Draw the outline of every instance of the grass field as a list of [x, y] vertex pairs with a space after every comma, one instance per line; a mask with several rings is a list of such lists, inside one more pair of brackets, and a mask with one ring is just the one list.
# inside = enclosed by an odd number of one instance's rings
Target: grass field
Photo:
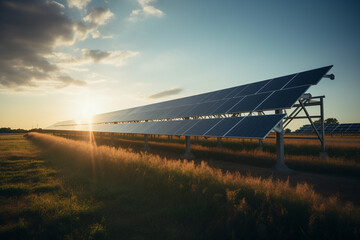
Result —
[[[318, 156], [321, 150], [319, 140], [315, 139], [311, 140], [285, 139], [285, 162], [291, 169], [309, 172], [332, 174], [343, 176], [360, 178], [360, 136], [330, 136], [325, 140], [328, 142], [327, 149], [329, 156], [325, 161]], [[222, 147], [218, 149], [216, 138], [202, 139], [192, 140], [192, 151], [198, 159], [216, 160], [234, 162], [254, 166], [269, 168], [273, 167], [276, 162], [276, 152], [275, 139], [265, 139], [263, 145], [263, 151], [258, 151], [258, 140], [226, 139], [222, 139]], [[166, 136], [157, 136], [149, 139], [150, 146], [154, 153], [159, 153], [172, 158], [177, 158], [184, 153], [184, 137], [179, 138], [175, 137], [170, 139]], [[115, 138], [112, 145], [117, 147], [130, 148], [139, 151], [144, 147], [144, 137], [140, 135], [123, 135]], [[102, 145], [111, 145], [111, 135], [95, 134], [96, 143]], [[88, 136], [70, 136], [70, 138], [88, 141]]]
[[136, 153], [122, 148], [117, 149], [43, 134], [30, 133], [29, 137], [30, 141], [23, 139], [22, 135], [0, 135], [1, 186], [0, 191], [1, 208], [0, 213], [0, 239], [194, 239], [267, 239], [271, 238], [282, 239], [294, 238], [299, 239], [360, 239], [360, 209], [352, 204], [345, 204], [334, 198], [323, 198], [305, 183], [292, 188], [288, 182], [244, 176], [237, 174], [223, 173], [204, 164], [196, 165], [192, 162], [172, 160], [145, 154]]
[[50, 165], [49, 161], [40, 156], [39, 148], [23, 138], [23, 134], [5, 134], [0, 136], [0, 239], [76, 239], [80, 238], [85, 239], [89, 239], [93, 237], [103, 235], [104, 230], [101, 222], [101, 218], [96, 217], [95, 213], [97, 207], [91, 199], [84, 199], [80, 200], [74, 190], [65, 186], [65, 182], [67, 178], [63, 177], [59, 171]]

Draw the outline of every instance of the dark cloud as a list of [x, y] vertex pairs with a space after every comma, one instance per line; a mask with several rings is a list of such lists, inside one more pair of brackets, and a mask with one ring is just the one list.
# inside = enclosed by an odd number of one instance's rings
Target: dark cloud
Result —
[[20, 86], [36, 86], [36, 82], [40, 80], [54, 80], [62, 83], [79, 85], [79, 80], [65, 80], [61, 77], [57, 77], [56, 73], [59, 69], [56, 65], [48, 61], [47, 57], [51, 54], [54, 48], [58, 44], [71, 44], [74, 40], [74, 24], [63, 12], [63, 7], [59, 4], [51, 1], [31, 0], [33, 1], [24, 0], [10, 1], [2, 0], [0, 3], [0, 86], [11, 88], [16, 88]]
[[87, 84], [83, 81], [74, 79], [68, 76], [60, 76], [56, 78], [58, 79], [57, 80], [61, 82], [63, 84], [58, 85], [57, 88], [63, 88], [68, 86], [71, 85], [83, 86]]
[[83, 51], [83, 55], [85, 58], [89, 58], [94, 62], [96, 63], [110, 56], [111, 54], [111, 52], [107, 52], [99, 50], [94, 50], [84, 49]]
[[174, 88], [174, 89], [163, 91], [150, 96], [149, 97], [149, 98], [154, 99], [156, 99], [170, 96], [179, 94], [179, 93], [184, 90], [181, 88]]

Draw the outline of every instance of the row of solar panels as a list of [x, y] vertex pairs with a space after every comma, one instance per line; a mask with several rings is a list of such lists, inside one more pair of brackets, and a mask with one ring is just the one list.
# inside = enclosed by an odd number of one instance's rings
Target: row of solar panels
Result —
[[[325, 124], [324, 127], [324, 131], [329, 134], [332, 133], [360, 133], [360, 123], [350, 123], [346, 124]], [[309, 124], [301, 127], [297, 132], [302, 133], [313, 133], [314, 131], [313, 127]], [[315, 124], [316, 129], [319, 131], [321, 131], [321, 125], [317, 124]]]
[[91, 129], [89, 129], [89, 125], [54, 126], [49, 129], [55, 130], [78, 131], [108, 132], [119, 133], [150, 134], [171, 135], [194, 136], [219, 137], [257, 138], [262, 139], [266, 137], [274, 127], [284, 118], [285, 114], [277, 114], [273, 115], [249, 116], [243, 117], [221, 118], [186, 120], [165, 121], [143, 122], [124, 123], [114, 124], [98, 124], [90, 125]]
[[[107, 113], [95, 115], [91, 122], [95, 123], [150, 120], [159, 119], [170, 119], [188, 117], [227, 114], [236, 113], [271, 110], [290, 108], [307, 90], [312, 85], [317, 84], [320, 80], [333, 66], [328, 66], [320, 68], [272, 79], [206, 93], [159, 103]], [[59, 123], [61, 125], [71, 124], [73, 121], [67, 121]]]

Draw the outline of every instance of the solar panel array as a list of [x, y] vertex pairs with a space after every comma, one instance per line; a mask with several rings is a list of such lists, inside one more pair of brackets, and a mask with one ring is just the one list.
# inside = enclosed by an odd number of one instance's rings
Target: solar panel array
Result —
[[221, 118], [184, 120], [168, 121], [139, 122], [116, 124], [97, 124], [89, 126], [90, 125], [78, 125], [56, 126], [51, 129], [55, 130], [78, 131], [108, 132], [121, 133], [148, 134], [173, 135], [188, 136], [221, 137], [259, 138], [263, 138], [267, 136], [273, 128], [276, 125], [284, 118], [285, 114], [276, 114], [274, 115], [251, 116], [243, 117]]
[[95, 123], [110, 122], [135, 121], [161, 119], [171, 119], [178, 118], [225, 114], [261, 111], [290, 108], [311, 85], [317, 84], [324, 75], [329, 71], [332, 66], [325, 67], [308, 71], [244, 85], [178, 99], [113, 112], [95, 115], [91, 122]]
[[[343, 134], [353, 134], [360, 133], [360, 123], [349, 123], [345, 124], [324, 124], [324, 129], [325, 133], [332, 134], [340, 133]], [[296, 132], [303, 133], [313, 133], [314, 131], [313, 127], [309, 124], [303, 126]], [[321, 125], [319, 124], [315, 124], [317, 131], [321, 131]]]
[[[325, 67], [258, 82], [201, 94], [173, 100], [113, 112], [95, 115], [92, 120], [91, 130], [101, 132], [113, 132], [126, 133], [201, 136], [233, 137], [254, 138], [263, 138], [284, 118], [284, 114], [235, 117], [231, 117], [233, 114], [240, 113], [273, 110], [289, 108], [305, 93], [310, 86], [318, 83], [321, 79], [333, 66]], [[80, 125], [71, 120], [54, 124], [46, 129], [58, 130], [89, 131], [89, 126], [84, 123]], [[187, 119], [202, 116], [208, 119]]]

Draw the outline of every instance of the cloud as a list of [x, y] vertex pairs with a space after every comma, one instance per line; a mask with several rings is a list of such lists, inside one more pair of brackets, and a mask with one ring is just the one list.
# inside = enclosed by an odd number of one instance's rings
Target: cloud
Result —
[[108, 9], [106, 9], [102, 7], [96, 7], [94, 8], [93, 8], [92, 12], [85, 17], [84, 18], [83, 20], [92, 24], [99, 25], [104, 25], [115, 15]]
[[170, 96], [179, 94], [179, 93], [184, 90], [181, 88], [176, 88], [172, 89], [164, 91], [154, 94], [148, 97], [151, 99], [156, 99]]
[[88, 38], [90, 34], [94, 39], [101, 37], [100, 36], [100, 34], [98, 30], [96, 25], [87, 25], [82, 22], [79, 22], [74, 24], [74, 28], [75, 38], [81, 41], [82, 41]]
[[[48, 61], [47, 56], [52, 54], [53, 49], [57, 46], [63, 44], [71, 44], [74, 42], [73, 23], [63, 12], [63, 7], [55, 2], [37, 0], [29, 1], [25, 0], [13, 1], [0, 1], [0, 27], [1, 31], [0, 44], [0, 86], [8, 88], [17, 88], [21, 86], [37, 86], [37, 81], [57, 81], [64, 82], [57, 78], [59, 67], [55, 64]], [[76, 82], [67, 81], [72, 84]]]
[[103, 51], [99, 50], [95, 50], [83, 49], [83, 52], [84, 58], [89, 58], [93, 60], [93, 62], [97, 63], [98, 62], [105, 58], [109, 57], [111, 54], [111, 52]]
[[155, 1], [157, 0], [137, 0], [137, 1], [141, 8], [133, 10], [130, 15], [128, 19], [131, 22], [136, 22], [142, 20], [147, 17], [152, 16], [157, 17], [159, 18], [164, 16], [165, 14], [160, 10], [149, 4], [157, 2]]
[[74, 79], [68, 76], [59, 76], [58, 75], [57, 80], [59, 80], [59, 82], [63, 83], [61, 84], [56, 86], [56, 88], [64, 88], [70, 85], [83, 86], [87, 85], [86, 84], [86, 82], [84, 81]]
[[99, 63], [111, 65], [118, 66], [124, 65], [128, 59], [135, 56], [139, 54], [138, 52], [134, 51], [125, 50], [107, 51], [102, 51], [97, 49], [93, 50], [87, 49], [82, 49], [81, 51], [82, 55], [78, 57], [75, 57], [68, 54], [62, 53], [54, 53], [55, 62], [59, 65], [65, 68], [69, 67], [74, 69], [74, 66], [79, 66], [94, 63]]
[[70, 8], [75, 8], [82, 9], [86, 7], [91, 0], [67, 0], [67, 3]]
[[79, 22], [74, 24], [74, 26], [75, 38], [80, 40], [81, 41], [87, 39], [90, 34], [93, 39], [100, 38], [107, 39], [112, 38], [112, 36], [101, 36], [100, 31], [99, 33], [98, 27], [106, 24], [114, 15], [109, 9], [107, 9], [100, 7], [95, 7], [87, 16], [83, 18], [85, 22]]

